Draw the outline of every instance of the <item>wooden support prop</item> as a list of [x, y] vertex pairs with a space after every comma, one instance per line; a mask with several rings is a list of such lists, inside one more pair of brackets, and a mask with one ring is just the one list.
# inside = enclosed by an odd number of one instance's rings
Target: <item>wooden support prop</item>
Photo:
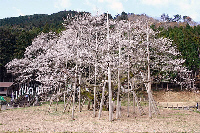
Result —
[[135, 92], [131, 83], [130, 82], [131, 90], [133, 90], [133, 98], [135, 98], [135, 101], [139, 110], [140, 115], [143, 115], [144, 113], [144, 112], [143, 108], [142, 108], [137, 96]]
[[113, 119], [112, 105], [112, 94], [111, 81], [111, 71], [109, 66], [108, 69], [108, 78], [109, 84], [108, 82], [109, 86], [108, 89], [109, 87], [109, 121], [112, 121]]
[[112, 112], [114, 112], [115, 105], [115, 101], [112, 101]]
[[74, 111], [75, 103], [75, 96], [76, 90], [76, 86], [77, 78], [76, 80], [77, 76], [77, 62], [76, 64], [76, 69], [75, 78], [75, 82], [73, 88], [74, 86], [73, 93], [73, 101], [72, 114], [72, 120], [74, 120], [74, 113], [75, 109]]
[[[49, 112], [50, 112], [52, 102], [50, 98], [49, 109], [48, 113]], [[34, 107], [34, 104], [33, 105]]]
[[121, 101], [119, 101], [119, 107], [120, 105], [119, 114], [119, 118], [121, 115]]
[[102, 96], [100, 106], [99, 114], [99, 118], [100, 120], [102, 109], [102, 108], [104, 100], [104, 96], [105, 90], [106, 82], [104, 82], [104, 85], [102, 89]]
[[[67, 108], [68, 107], [68, 113], [70, 110], [71, 105], [72, 107], [72, 100], [73, 102], [72, 98], [73, 99], [71, 96], [71, 100], [69, 99], [67, 104], [66, 107]], [[68, 106], [68, 105], [69, 105], [70, 106]]]
[[65, 111], [68, 105], [68, 99], [64, 105], [64, 108], [63, 113], [65, 113]]
[[75, 110], [78, 108], [78, 102], [79, 104], [78, 100], [76, 103]]
[[[135, 113], [135, 101], [136, 101], [134, 96], [134, 92], [133, 92], [133, 113]], [[134, 91], [134, 90], [133, 90]]]
[[56, 111], [57, 111], [59, 98], [58, 97], [57, 95], [56, 104]]
[[90, 110], [90, 104], [91, 102], [89, 98], [88, 102], [88, 106], [87, 109]]
[[80, 88], [81, 80], [81, 76], [79, 76], [79, 112], [81, 112], [81, 86]]
[[82, 99], [81, 108], [81, 112], [82, 110], [82, 109], [85, 103], [86, 99], [85, 96], [83, 101]]
[[[96, 87], [94, 87], [94, 98], [93, 111], [93, 117], [96, 117]], [[96, 81], [95, 80], [95, 82], [96, 82]]]
[[65, 106], [65, 99], [66, 101], [65, 95], [65, 91], [64, 94], [64, 108]]

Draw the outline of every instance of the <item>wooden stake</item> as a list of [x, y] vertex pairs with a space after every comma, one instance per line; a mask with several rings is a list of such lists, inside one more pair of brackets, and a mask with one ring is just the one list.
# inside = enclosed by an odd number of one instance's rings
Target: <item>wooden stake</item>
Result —
[[[109, 90], [109, 121], [112, 121], [112, 117], [113, 119], [112, 114], [113, 116], [112, 107], [112, 95], [111, 80], [111, 74], [110, 67], [110, 63], [108, 63], [108, 82], [109, 88], [108, 86]], [[110, 43], [109, 40], [109, 28], [108, 15], [108, 11], [107, 13], [107, 35], [108, 49], [108, 56], [110, 56], [109, 53], [109, 46], [110, 48], [109, 43]]]
[[64, 94], [64, 109], [66, 105], [65, 102], [66, 98], [65, 97], [65, 91]]
[[112, 94], [111, 81], [111, 76], [110, 67], [108, 67], [108, 78], [109, 84], [108, 82], [109, 86], [109, 121], [112, 121], [112, 117], [113, 119], [112, 114], [113, 116], [112, 107]]
[[133, 91], [133, 113], [135, 113], [135, 101], [134, 90]]
[[74, 88], [73, 97], [73, 101], [72, 114], [72, 120], [74, 120], [74, 116], [75, 106], [75, 97], [76, 89], [77, 75], [77, 63], [76, 61], [76, 66], [75, 77]]
[[147, 51], [148, 55], [147, 59], [148, 63], [148, 88], [147, 93], [148, 91], [149, 105], [149, 118], [152, 118], [152, 106], [151, 108], [152, 104], [152, 100], [150, 94], [151, 96], [150, 92], [151, 94], [151, 86], [150, 71], [150, 59], [149, 55], [150, 57], [149, 48], [149, 41], [148, 43], [149, 39], [149, 35], [147, 32]]
[[[130, 51], [129, 49], [128, 51], [128, 98], [127, 111], [127, 115], [129, 118], [129, 108], [130, 98], [129, 94], [130, 96], [130, 91], [129, 84], [130, 80], [129, 82], [130, 76]], [[130, 50], [130, 21], [129, 23], [129, 48]]]
[[75, 101], [75, 93], [76, 87], [76, 83], [74, 83], [74, 90], [73, 97], [73, 101], [72, 114], [72, 120], [74, 120], [74, 113]]
[[79, 77], [79, 112], [81, 112], [81, 86], [80, 88], [81, 80], [81, 74]]
[[59, 98], [58, 99], [58, 95], [57, 94], [56, 103], [56, 110], [57, 112]]
[[120, 89], [121, 85], [120, 78], [120, 74], [121, 60], [121, 46], [119, 43], [119, 61], [118, 74], [118, 88], [117, 97], [117, 101], [116, 114], [116, 119], [120, 118], [119, 117], [120, 107], [120, 102], [119, 104], [120, 100], [120, 97], [119, 99], [120, 93]]
[[104, 100], [104, 96], [105, 90], [106, 82], [104, 82], [104, 85], [102, 89], [102, 96], [100, 106], [99, 114], [99, 118], [100, 120], [102, 109], [102, 108]]

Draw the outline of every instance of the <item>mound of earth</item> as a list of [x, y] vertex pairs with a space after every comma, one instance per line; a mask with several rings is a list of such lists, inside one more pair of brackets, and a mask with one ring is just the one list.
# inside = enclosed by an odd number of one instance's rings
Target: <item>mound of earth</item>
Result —
[[156, 91], [153, 93], [155, 101], [160, 102], [200, 102], [200, 93], [198, 93], [186, 91], [175, 92], [171, 91], [165, 92], [167, 91]]

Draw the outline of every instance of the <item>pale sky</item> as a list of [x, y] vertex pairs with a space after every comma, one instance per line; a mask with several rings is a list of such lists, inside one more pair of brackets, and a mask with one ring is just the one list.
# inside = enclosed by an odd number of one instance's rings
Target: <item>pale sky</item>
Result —
[[194, 21], [199, 22], [200, 22], [200, 0], [0, 0], [0, 19], [10, 17], [16, 17], [20, 15], [23, 16], [23, 15], [44, 14], [50, 14], [65, 10], [86, 11], [92, 13], [94, 16], [97, 12], [102, 13], [107, 12], [111, 13], [113, 17], [118, 14], [119, 14], [123, 11], [127, 12], [128, 13], [143, 14], [144, 13], [152, 17], [159, 18], [163, 13], [167, 14], [171, 17], [173, 17], [173, 15], [179, 14], [182, 16], [187, 15], [185, 16], [190, 16]]

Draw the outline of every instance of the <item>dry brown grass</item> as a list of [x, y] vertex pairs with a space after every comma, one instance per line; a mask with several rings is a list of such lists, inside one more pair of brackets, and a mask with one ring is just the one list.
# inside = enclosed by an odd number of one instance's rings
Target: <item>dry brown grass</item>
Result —
[[154, 92], [154, 99], [159, 102], [200, 102], [200, 93], [189, 92], [183, 91], [178, 92], [168, 91], [169, 92], [161, 91], [157, 91], [159, 92]]
[[192, 111], [180, 110], [160, 109], [161, 115], [155, 116], [151, 119], [148, 118], [148, 107], [144, 107], [144, 111], [146, 112], [146, 115], [140, 116], [138, 111], [133, 115], [131, 106], [130, 111], [131, 112], [129, 117], [127, 117], [127, 111], [126, 107], [122, 107], [122, 114], [119, 120], [114, 119], [114, 121], [110, 122], [108, 120], [108, 112], [103, 110], [102, 116], [100, 120], [98, 120], [98, 117], [92, 118], [93, 111], [86, 111], [86, 105], [81, 113], [76, 111], [75, 116], [75, 120], [71, 120], [71, 112], [62, 113], [63, 109], [63, 104], [59, 104], [59, 107], [56, 113], [54, 104], [49, 114], [48, 109], [48, 105], [44, 105], [35, 107], [23, 108], [15, 109], [11, 110], [7, 110], [0, 112], [0, 132], [5, 131], [17, 131], [30, 132], [28, 131], [35, 132], [67, 132], [65, 131], [72, 132], [186, 132], [196, 132], [200, 131], [200, 114]]

